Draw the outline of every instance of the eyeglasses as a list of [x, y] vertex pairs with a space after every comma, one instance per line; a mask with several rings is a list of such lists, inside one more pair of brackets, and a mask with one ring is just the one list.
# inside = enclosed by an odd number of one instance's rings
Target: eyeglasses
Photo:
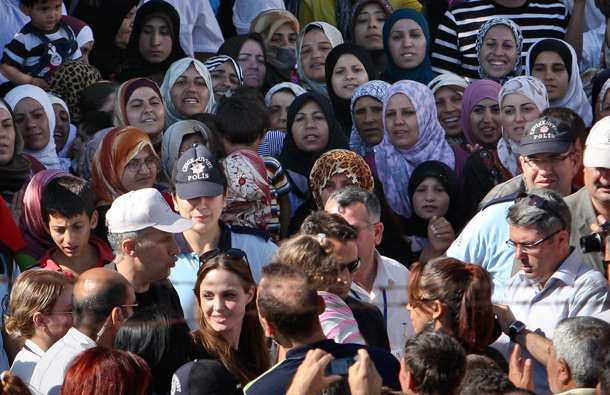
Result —
[[576, 152], [568, 152], [567, 154], [561, 155], [552, 156], [547, 159], [534, 158], [528, 157], [524, 157], [524, 162], [528, 164], [533, 170], [538, 170], [541, 168], [547, 168], [548, 166], [552, 166], [559, 163], [572, 156]]
[[130, 171], [130, 172], [135, 173], [139, 172], [142, 167], [142, 165], [146, 165], [147, 168], [151, 170], [156, 169], [158, 168], [160, 163], [159, 159], [153, 156], [151, 156], [142, 162], [140, 161], [132, 161], [128, 162], [125, 168]]
[[516, 250], [517, 250], [518, 247], [521, 247], [522, 251], [526, 253], [529, 253], [536, 249], [540, 244], [548, 240], [558, 233], [564, 229], [562, 228], [533, 243], [530, 244], [516, 243], [511, 240], [510, 239], [506, 241], [507, 246]]
[[53, 312], [54, 311], [43, 313], [48, 315], [55, 314], [70, 314], [71, 316], [72, 312], [71, 311], [67, 311], [63, 312], [65, 311]]
[[362, 259], [358, 258], [357, 259], [351, 262], [349, 262], [345, 264], [340, 264], [341, 273], [342, 272], [346, 269], [351, 273], [352, 273], [358, 270], [361, 265], [361, 260]]
[[[105, 331], [108, 323], [111, 317], [112, 312], [111, 310], [110, 316], [109, 314], [103, 325], [96, 335], [95, 343], [97, 343]], [[127, 307], [131, 307], [134, 308], [140, 306], [137, 302], [133, 304], [126, 304], [119, 306], [122, 309]]]
[[200, 256], [200, 268], [207, 262], [212, 259], [223, 253], [228, 257], [232, 259], [237, 260], [245, 259], [249, 266], [249, 262], [246, 254], [243, 250], [234, 248], [228, 249], [214, 249], [206, 252]]

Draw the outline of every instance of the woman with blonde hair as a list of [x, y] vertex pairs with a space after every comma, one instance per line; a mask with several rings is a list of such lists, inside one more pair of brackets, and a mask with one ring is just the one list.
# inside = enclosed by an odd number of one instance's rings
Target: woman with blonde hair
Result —
[[11, 314], [5, 317], [5, 328], [10, 337], [16, 339], [22, 344], [22, 348], [15, 358], [10, 371], [12, 375], [19, 376], [24, 382], [28, 383], [37, 363], [45, 352], [57, 341], [64, 336], [72, 325], [71, 304], [71, 299], [73, 287], [71, 280], [60, 272], [47, 269], [25, 271], [19, 275], [11, 291], [9, 307]]

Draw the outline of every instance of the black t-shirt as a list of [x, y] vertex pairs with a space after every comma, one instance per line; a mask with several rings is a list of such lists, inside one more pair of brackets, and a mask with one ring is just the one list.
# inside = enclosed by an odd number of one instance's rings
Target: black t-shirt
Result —
[[147, 291], [142, 293], [135, 293], [138, 306], [134, 311], [137, 311], [150, 306], [160, 305], [167, 306], [178, 313], [182, 318], [184, 315], [178, 294], [169, 279], [162, 279], [164, 280], [159, 280], [152, 283]]

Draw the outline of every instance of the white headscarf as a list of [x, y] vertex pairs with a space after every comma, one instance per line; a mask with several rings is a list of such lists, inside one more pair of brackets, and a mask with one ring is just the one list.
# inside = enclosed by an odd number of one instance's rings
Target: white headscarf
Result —
[[302, 94], [307, 92], [304, 88], [296, 84], [289, 82], [283, 82], [273, 86], [267, 93], [265, 96], [265, 103], [268, 108], [271, 104], [271, 100], [274, 94], [283, 89], [288, 89], [294, 93], [295, 97], [297, 97]]
[[286, 9], [284, 1], [280, 0], [236, 0], [233, 7], [233, 23], [235, 26], [238, 35], [245, 34], [250, 31], [251, 23], [260, 13], [272, 9]]
[[212, 113], [216, 110], [216, 105], [210, 73], [203, 63], [196, 59], [192, 58], [183, 58], [171, 64], [166, 74], [160, 89], [163, 96], [166, 110], [165, 127], [166, 129], [173, 124], [178, 121], [186, 119], [183, 115], [178, 112], [171, 98], [171, 90], [177, 79], [193, 64], [198, 72], [203, 78], [207, 86], [209, 92], [208, 101], [204, 109], [203, 113]]
[[[71, 119], [70, 112], [66, 103], [62, 99], [51, 93], [47, 93], [52, 104], [57, 104], [61, 105], [63, 109], [67, 112], [69, 119], [70, 126], [69, 129], [69, 134], [66, 143], [63, 148], [58, 154], [58, 158], [67, 158], [68, 152], [77, 135], [77, 129], [75, 125], [71, 124]], [[52, 136], [55, 132], [51, 132]]]
[[46, 146], [41, 151], [32, 151], [24, 147], [22, 153], [27, 154], [32, 156], [44, 165], [48, 169], [58, 169], [68, 171], [70, 166], [70, 160], [66, 159], [60, 160], [56, 152], [56, 147], [53, 136], [55, 125], [55, 114], [50, 100], [46, 92], [40, 88], [33, 85], [21, 85], [6, 93], [5, 100], [14, 112], [17, 104], [24, 98], [30, 98], [38, 102], [42, 107], [45, 112], [49, 126], [49, 140]]
[[[545, 86], [539, 79], [529, 76], [520, 76], [512, 79], [505, 83], [499, 93], [498, 99], [501, 109], [503, 106], [503, 100], [508, 94], [517, 93], [529, 98], [534, 103], [541, 113], [549, 107], [548, 94]], [[503, 128], [501, 140], [500, 138], [497, 148], [498, 156], [503, 166], [514, 176], [517, 174], [517, 162], [515, 154], [520, 154], [520, 142], [515, 142], [509, 138]]]

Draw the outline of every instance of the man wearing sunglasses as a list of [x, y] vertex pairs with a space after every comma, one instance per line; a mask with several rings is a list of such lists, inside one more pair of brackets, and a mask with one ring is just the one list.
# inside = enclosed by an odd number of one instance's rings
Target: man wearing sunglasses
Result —
[[508, 360], [515, 344], [521, 345], [523, 359], [534, 357], [533, 378], [537, 393], [549, 393], [547, 374], [545, 367], [549, 354], [549, 350], [556, 323], [563, 319], [578, 316], [589, 316], [610, 308], [609, 284], [602, 274], [583, 262], [575, 248], [570, 245], [570, 234], [572, 217], [569, 209], [562, 197], [556, 192], [546, 189], [536, 189], [527, 194], [521, 195], [509, 209], [507, 217], [510, 229], [510, 236], [506, 243], [508, 247], [514, 250], [515, 256], [520, 265], [520, 271], [504, 284], [499, 296], [496, 312], [501, 329], [508, 336], [503, 336], [494, 344]]
[[98, 346], [113, 347], [116, 334], [125, 321], [133, 312], [133, 308], [137, 305], [133, 287], [126, 278], [116, 271], [103, 268], [93, 268], [81, 274], [75, 283], [72, 298], [72, 309], [73, 327], [44, 354], [34, 370], [30, 383], [37, 393], [48, 394], [59, 394], [68, 365], [81, 351]]

